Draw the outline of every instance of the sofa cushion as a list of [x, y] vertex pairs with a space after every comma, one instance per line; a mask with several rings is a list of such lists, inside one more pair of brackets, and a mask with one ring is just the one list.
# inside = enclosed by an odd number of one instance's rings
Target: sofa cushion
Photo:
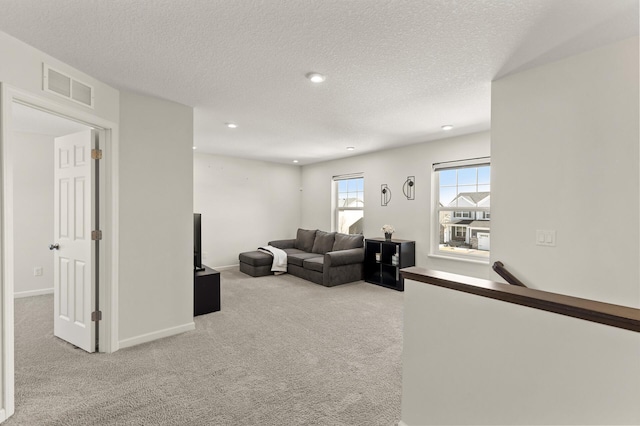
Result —
[[312, 250], [310, 250], [314, 253], [324, 254], [332, 250], [334, 244], [335, 232], [326, 232], [318, 230], [316, 233], [315, 239]]
[[317, 257], [321, 257], [324, 255], [320, 255], [316, 253], [308, 253], [304, 252], [302, 253], [297, 253], [291, 254], [287, 256], [287, 263], [303, 267], [303, 262], [307, 259], [309, 259]]
[[313, 258], [304, 260], [303, 265], [305, 269], [308, 269], [320, 272], [323, 272], [324, 258], [323, 256]]
[[287, 257], [288, 256], [295, 254], [306, 253], [305, 251], [293, 248], [284, 248], [286, 249], [282, 249], [287, 253]]
[[314, 242], [317, 230], [305, 230], [298, 228], [296, 239], [294, 244], [294, 248], [302, 250], [306, 252], [311, 252], [313, 247]]
[[364, 236], [361, 234], [348, 234], [336, 233], [332, 251], [343, 250], [364, 247]]

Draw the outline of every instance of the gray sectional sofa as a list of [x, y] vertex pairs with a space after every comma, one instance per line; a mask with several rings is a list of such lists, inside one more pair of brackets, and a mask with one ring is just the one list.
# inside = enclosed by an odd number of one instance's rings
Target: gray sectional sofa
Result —
[[[287, 253], [287, 265], [288, 273], [313, 282], [329, 287], [363, 279], [364, 243], [364, 237], [360, 234], [345, 234], [315, 230], [298, 229], [296, 239], [277, 240], [269, 242], [269, 245], [282, 249]], [[240, 253], [240, 271], [254, 276], [270, 275], [272, 256], [259, 251]]]

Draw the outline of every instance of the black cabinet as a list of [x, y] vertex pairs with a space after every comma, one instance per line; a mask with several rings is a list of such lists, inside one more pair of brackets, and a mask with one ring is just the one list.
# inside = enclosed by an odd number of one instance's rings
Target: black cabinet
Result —
[[366, 282], [371, 283], [398, 290], [403, 292], [404, 288], [403, 278], [400, 275], [399, 270], [406, 267], [415, 266], [415, 242], [411, 241], [395, 239], [389, 240], [382, 238], [365, 239], [365, 254], [364, 273]]
[[194, 316], [220, 311], [220, 272], [203, 265], [204, 270], [194, 272]]

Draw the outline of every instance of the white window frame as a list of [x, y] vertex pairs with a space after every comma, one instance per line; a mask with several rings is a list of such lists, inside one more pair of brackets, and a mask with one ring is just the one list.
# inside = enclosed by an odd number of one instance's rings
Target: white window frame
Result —
[[[364, 220], [364, 173], [355, 173], [351, 174], [333, 176], [332, 181], [332, 232], [339, 232], [339, 220], [340, 212], [347, 211], [362, 211], [363, 222]], [[343, 180], [358, 179], [363, 179], [363, 207], [344, 207], [339, 206], [338, 201], [339, 192], [338, 187], [339, 182]]]
[[[432, 198], [433, 202], [432, 217], [432, 239], [431, 248], [429, 256], [434, 257], [444, 257], [459, 260], [485, 264], [489, 264], [489, 256], [474, 250], [467, 252], [463, 250], [447, 251], [440, 249], [440, 212], [467, 212], [477, 218], [478, 214], [472, 212], [483, 212], [485, 217], [490, 220], [490, 207], [458, 207], [440, 206], [439, 202], [440, 196], [440, 171], [455, 169], [483, 167], [491, 165], [490, 157], [481, 157], [472, 159], [432, 164]], [[454, 219], [471, 219], [471, 217], [457, 217]], [[453, 237], [455, 231], [452, 228], [450, 231]], [[454, 213], [450, 214], [453, 219]]]
[[[471, 219], [471, 212], [467, 210], [463, 211], [464, 210], [454, 210], [453, 213], [453, 217], [457, 219]], [[457, 215], [455, 214], [459, 213], [462, 215]]]

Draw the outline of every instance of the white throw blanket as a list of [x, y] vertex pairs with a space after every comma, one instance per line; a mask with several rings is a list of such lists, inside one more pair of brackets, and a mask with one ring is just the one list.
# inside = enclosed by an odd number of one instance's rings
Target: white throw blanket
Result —
[[273, 256], [273, 260], [272, 267], [271, 271], [276, 275], [282, 274], [287, 272], [287, 254], [284, 250], [268, 245], [263, 247], [259, 247], [258, 250], [269, 253]]

